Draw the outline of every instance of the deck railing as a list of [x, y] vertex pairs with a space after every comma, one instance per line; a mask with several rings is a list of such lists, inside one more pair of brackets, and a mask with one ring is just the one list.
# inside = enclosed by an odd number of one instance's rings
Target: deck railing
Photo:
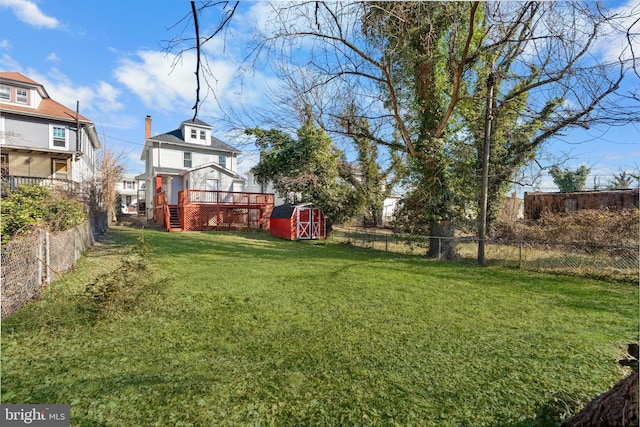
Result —
[[52, 178], [46, 177], [34, 177], [24, 176], [8, 175], [2, 177], [2, 194], [4, 195], [9, 190], [14, 190], [21, 185], [39, 185], [51, 189], [73, 193], [80, 190], [80, 183], [65, 179]]
[[258, 193], [238, 192], [224, 191], [202, 190], [184, 190], [179, 192], [179, 204], [211, 204], [240, 205], [244, 206], [274, 204], [274, 195], [270, 193]]

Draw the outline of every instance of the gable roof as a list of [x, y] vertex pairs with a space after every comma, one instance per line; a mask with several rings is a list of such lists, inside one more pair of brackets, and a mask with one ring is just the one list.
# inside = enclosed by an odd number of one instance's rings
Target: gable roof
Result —
[[212, 135], [211, 138], [211, 145], [206, 145], [192, 144], [184, 141], [184, 135], [180, 128], [175, 130], [149, 138], [150, 140], [182, 145], [191, 148], [199, 148], [212, 149], [234, 153], [241, 153], [241, 151], [230, 145], [225, 143]]
[[[18, 72], [0, 72], [0, 83], [11, 84], [16, 84], [37, 89], [39, 94], [43, 99], [36, 108], [24, 105], [18, 105], [0, 102], [0, 111], [10, 112], [23, 115], [27, 115], [36, 117], [51, 118], [59, 120], [76, 122], [76, 112], [54, 100], [50, 98], [43, 85], [25, 76]], [[78, 113], [78, 119], [85, 123], [93, 123], [87, 118]]]
[[38, 86], [42, 86], [41, 84], [25, 76], [18, 72], [0, 72], [0, 79], [4, 79], [13, 81], [17, 82], [26, 83], [30, 85]]
[[270, 218], [283, 218], [287, 219], [292, 218], [294, 213], [296, 209], [301, 208], [305, 208], [312, 207], [312, 203], [306, 202], [307, 203], [287, 204], [280, 205], [274, 207], [271, 213]]
[[245, 179], [235, 172], [231, 170], [226, 168], [219, 164], [214, 162], [210, 162], [205, 164], [199, 165], [186, 170], [181, 171], [179, 175], [185, 175], [191, 172], [202, 169], [209, 168], [217, 169], [219, 171], [231, 177], [235, 180], [247, 181]]
[[181, 127], [186, 124], [189, 125], [196, 125], [198, 126], [211, 128], [211, 126], [203, 121], [197, 118], [193, 119], [190, 119], [186, 120], [181, 123]]

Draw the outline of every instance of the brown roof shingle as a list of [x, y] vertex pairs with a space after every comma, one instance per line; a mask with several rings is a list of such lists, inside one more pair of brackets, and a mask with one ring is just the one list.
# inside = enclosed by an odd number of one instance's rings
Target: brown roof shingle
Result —
[[[0, 111], [12, 112], [20, 114], [44, 116], [63, 120], [67, 121], [71, 120], [75, 120], [76, 114], [75, 112], [49, 97], [41, 84], [25, 76], [18, 72], [0, 72], [0, 82], [8, 80], [42, 88], [46, 96], [43, 99], [35, 109], [28, 106], [0, 103]], [[80, 121], [91, 123], [91, 120], [81, 115], [77, 115]]]

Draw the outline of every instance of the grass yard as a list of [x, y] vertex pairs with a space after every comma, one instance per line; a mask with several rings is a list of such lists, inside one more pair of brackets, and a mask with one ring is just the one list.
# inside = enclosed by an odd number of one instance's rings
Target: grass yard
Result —
[[[105, 241], [82, 258], [78, 268], [47, 290], [41, 299], [2, 322], [2, 403], [70, 403], [73, 426], [215, 426], [219, 425], [294, 426], [551, 426], [626, 375], [616, 364], [628, 342], [637, 341], [639, 328], [638, 287], [512, 270], [428, 261], [416, 256], [371, 251], [328, 242], [292, 242], [275, 239], [263, 233], [172, 233], [116, 227], [109, 232]], [[130, 292], [100, 312], [90, 310], [85, 288], [104, 272], [118, 269]], [[139, 273], [133, 263], [122, 263], [142, 235], [150, 250], [145, 257], [149, 269]]]

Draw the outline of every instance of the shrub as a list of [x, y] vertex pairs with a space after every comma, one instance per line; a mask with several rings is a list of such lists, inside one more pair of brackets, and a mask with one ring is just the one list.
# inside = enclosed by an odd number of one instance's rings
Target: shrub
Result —
[[561, 242], [571, 242], [591, 244], [610, 245], [636, 246], [638, 241], [638, 211], [634, 209], [628, 209], [620, 212], [603, 209], [601, 210], [588, 210], [578, 211], [571, 214], [544, 213], [538, 221], [519, 222], [514, 224], [508, 223], [502, 223], [498, 225], [495, 237], [499, 239], [538, 242], [548, 241]]
[[63, 231], [84, 223], [87, 219], [81, 203], [75, 200], [52, 194], [47, 188], [35, 185], [21, 185], [17, 189], [10, 191], [0, 206], [0, 214], [2, 218], [0, 225], [0, 232], [3, 244], [16, 235], [23, 234], [38, 226], [44, 227], [52, 231]]
[[148, 267], [145, 259], [150, 247], [142, 237], [137, 244], [127, 253], [123, 254], [119, 264], [112, 270], [99, 275], [85, 287], [83, 296], [80, 300], [79, 308], [91, 317], [95, 318], [133, 311], [141, 307], [149, 297], [159, 294], [166, 283], [165, 279], [158, 279]]

